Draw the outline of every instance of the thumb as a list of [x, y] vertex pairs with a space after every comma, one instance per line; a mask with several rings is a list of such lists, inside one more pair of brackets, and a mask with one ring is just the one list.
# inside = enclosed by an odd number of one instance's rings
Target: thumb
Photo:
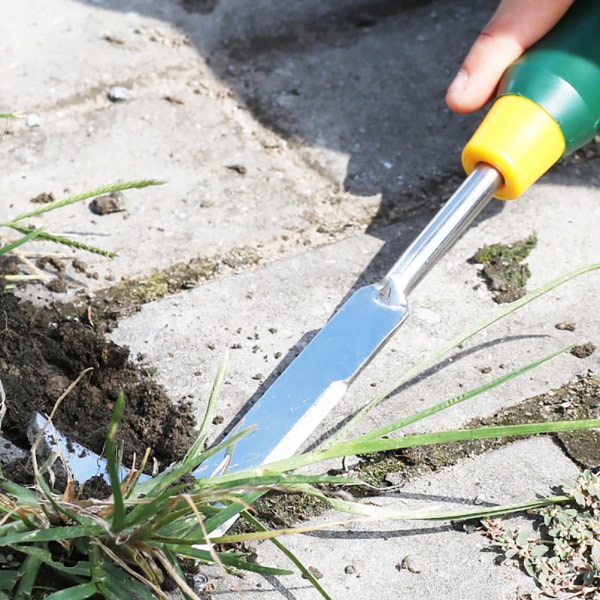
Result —
[[560, 20], [574, 0], [546, 0], [542, 2], [535, 0], [503, 0], [492, 18], [473, 45], [456, 77], [448, 89], [446, 100], [448, 107], [457, 112], [466, 113], [479, 109], [490, 100], [505, 69], [527, 49], [547, 33]]

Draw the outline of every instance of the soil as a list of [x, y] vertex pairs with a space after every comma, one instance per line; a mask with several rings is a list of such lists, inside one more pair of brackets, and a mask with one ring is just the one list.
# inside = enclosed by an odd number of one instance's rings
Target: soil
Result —
[[151, 449], [151, 466], [162, 468], [183, 457], [193, 441], [195, 422], [190, 403], [173, 403], [164, 390], [151, 376], [151, 372], [139, 362], [132, 359], [128, 349], [109, 341], [86, 325], [86, 321], [62, 316], [56, 307], [37, 307], [21, 301], [9, 292], [0, 293], [0, 377], [5, 391], [7, 412], [2, 423], [3, 435], [18, 446], [29, 448], [26, 431], [33, 412], [50, 413], [59, 398], [84, 370], [92, 368], [64, 399], [53, 420], [56, 427], [75, 441], [98, 453], [102, 453], [107, 427], [116, 399], [121, 391], [126, 395], [126, 407], [117, 438], [124, 444], [124, 463], [131, 462], [134, 452], [139, 459], [147, 448]]

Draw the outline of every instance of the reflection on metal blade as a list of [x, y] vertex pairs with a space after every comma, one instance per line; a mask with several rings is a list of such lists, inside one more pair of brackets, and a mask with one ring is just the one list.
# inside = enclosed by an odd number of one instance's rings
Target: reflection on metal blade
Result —
[[[368, 286], [358, 290], [341, 308], [247, 413], [238, 429], [254, 426], [255, 432], [236, 442], [228, 470], [241, 470], [292, 456], [345, 393], [348, 385], [380, 347], [395, 331], [407, 317], [408, 311], [406, 303], [392, 305], [382, 300], [379, 286]], [[198, 477], [212, 475], [222, 462], [225, 454], [219, 453], [199, 467], [194, 474]]]
[[[55, 463], [58, 467], [67, 466], [74, 480], [83, 483], [94, 477], [99, 475], [103, 477], [107, 483], [110, 483], [106, 459], [91, 451], [66, 436], [58, 430], [40, 413], [35, 413], [30, 422], [27, 433], [30, 443], [34, 444], [41, 434], [41, 438], [38, 448], [38, 454], [45, 459], [56, 453], [57, 457]], [[119, 471], [121, 481], [129, 475], [129, 469], [121, 466]], [[148, 479], [148, 475], [140, 474], [140, 481]]]

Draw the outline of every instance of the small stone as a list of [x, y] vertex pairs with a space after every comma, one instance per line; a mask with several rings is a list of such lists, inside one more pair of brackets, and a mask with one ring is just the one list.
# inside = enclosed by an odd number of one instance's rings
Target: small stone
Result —
[[35, 113], [31, 113], [33, 114], [29, 114], [26, 118], [26, 126], [32, 128], [39, 127], [41, 123], [41, 119], [39, 115]]
[[313, 577], [318, 580], [323, 578], [323, 575], [321, 571], [317, 568], [313, 566], [308, 566], [308, 570]]
[[573, 347], [570, 353], [578, 358], [582, 358], [581, 359], [589, 357], [596, 349], [596, 346], [592, 342], [589, 342]]
[[226, 168], [234, 171], [241, 175], [245, 175], [247, 173], [247, 169], [245, 165], [241, 164], [228, 164], [230, 165], [225, 165]]
[[399, 564], [395, 565], [397, 570], [407, 570], [412, 573], [419, 573], [422, 571], [415, 565], [414, 560], [411, 555], [406, 555]]
[[215, 591], [216, 587], [214, 583], [210, 580], [208, 576], [203, 573], [198, 573], [193, 576], [193, 587], [195, 592], [205, 597], [209, 596]]
[[36, 204], [45, 204], [53, 202], [55, 199], [52, 193], [43, 192], [30, 199], [30, 202]]
[[564, 322], [556, 323], [555, 327], [556, 329], [561, 330], [571, 331], [575, 331], [576, 327], [575, 323], [567, 321]]
[[351, 565], [347, 565], [344, 569], [344, 572], [349, 575], [354, 574], [356, 573], [356, 569], [354, 565], [350, 564]]
[[124, 195], [120, 192], [111, 192], [111, 193], [97, 197], [89, 205], [90, 210], [95, 214], [100, 215], [104, 215], [122, 211], [124, 210]]
[[84, 261], [80, 259], [74, 259], [72, 264], [74, 269], [78, 272], [83, 273], [87, 271], [88, 267], [87, 263]]
[[127, 100], [129, 96], [129, 91], [125, 87], [119, 86], [114, 86], [108, 90], [107, 94], [107, 98], [112, 102], [122, 102]]
[[184, 100], [178, 97], [173, 95], [168, 94], [164, 96], [165, 100], [173, 104], [181, 105], [186, 104]]

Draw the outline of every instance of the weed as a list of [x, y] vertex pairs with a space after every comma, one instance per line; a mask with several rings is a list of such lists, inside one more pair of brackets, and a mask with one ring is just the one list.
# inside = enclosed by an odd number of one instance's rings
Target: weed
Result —
[[586, 469], [574, 485], [563, 488], [564, 496], [556, 497], [551, 505], [532, 511], [536, 517], [533, 530], [521, 527], [509, 531], [499, 520], [489, 519], [483, 522], [487, 536], [503, 551], [506, 558], [518, 560], [528, 574], [536, 580], [544, 594], [551, 597], [583, 597], [596, 598], [600, 590], [600, 477]]

